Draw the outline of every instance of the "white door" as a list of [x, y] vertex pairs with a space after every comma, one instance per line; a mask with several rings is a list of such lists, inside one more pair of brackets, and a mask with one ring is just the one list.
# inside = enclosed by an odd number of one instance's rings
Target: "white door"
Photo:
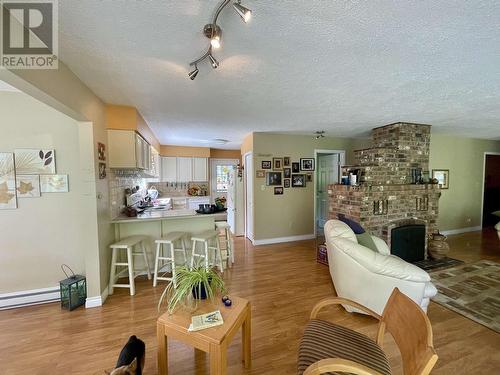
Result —
[[249, 153], [245, 155], [245, 164], [244, 168], [245, 174], [245, 236], [251, 240], [253, 240], [254, 236], [253, 219], [253, 154]]
[[178, 157], [177, 160], [177, 182], [188, 182], [192, 181], [192, 163], [193, 161], [191, 157]]
[[166, 182], [176, 182], [177, 176], [177, 158], [175, 157], [162, 157], [161, 160], [161, 181]]
[[328, 219], [328, 185], [338, 183], [339, 179], [339, 154], [319, 154], [317, 158], [318, 167], [317, 168], [316, 203], [316, 222], [317, 234], [322, 234], [323, 232], [324, 225]]
[[227, 195], [228, 191], [229, 176], [232, 169], [236, 167], [240, 160], [234, 159], [211, 159], [211, 178], [210, 189], [211, 201], [214, 202], [215, 198], [220, 197], [226, 197], [226, 201], [228, 199]]

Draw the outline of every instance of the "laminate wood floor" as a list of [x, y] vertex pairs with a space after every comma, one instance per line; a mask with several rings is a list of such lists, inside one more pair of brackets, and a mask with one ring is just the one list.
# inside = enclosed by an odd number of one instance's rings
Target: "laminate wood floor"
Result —
[[[57, 303], [4, 311], [0, 311], [0, 374], [54, 375], [59, 374], [103, 374], [105, 369], [112, 368], [122, 347], [130, 335], [135, 334], [146, 342], [147, 351], [144, 375], [156, 374], [156, 304], [164, 286], [154, 287], [146, 280], [137, 280], [137, 295], [131, 298], [125, 289], [117, 289], [102, 308], [88, 309], [81, 308], [72, 312], [62, 311]], [[241, 237], [236, 242], [236, 264], [225, 275], [230, 293], [250, 300], [252, 304], [252, 368], [244, 371], [241, 361], [241, 341], [239, 333], [228, 350], [228, 373], [232, 375], [245, 374], [295, 374], [298, 343], [312, 307], [318, 300], [334, 293], [327, 266], [315, 263], [314, 241], [307, 241], [254, 247]], [[500, 334], [431, 302], [429, 313], [434, 332], [434, 342], [439, 358], [433, 374], [500, 374]], [[452, 248], [451, 256], [471, 263], [480, 259], [489, 259], [500, 262], [500, 242], [492, 229], [481, 232], [469, 233], [450, 237], [449, 242]], [[171, 339], [169, 343], [169, 369], [171, 374], [209, 374], [207, 356]], [[376, 330], [376, 321], [370, 317], [347, 313], [340, 308], [334, 307], [322, 313], [322, 317], [347, 326], [374, 337]], [[386, 336], [386, 348], [395, 374], [402, 374], [398, 350], [391, 338]]]

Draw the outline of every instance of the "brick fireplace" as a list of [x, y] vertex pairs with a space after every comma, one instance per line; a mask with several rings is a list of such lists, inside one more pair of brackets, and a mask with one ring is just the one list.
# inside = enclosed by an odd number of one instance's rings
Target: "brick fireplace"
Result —
[[415, 180], [415, 170], [420, 170], [427, 181], [429, 169], [430, 125], [399, 122], [372, 129], [373, 147], [354, 151], [355, 160], [354, 165], [342, 167], [343, 173], [358, 172], [358, 186], [342, 185], [329, 185], [329, 218], [335, 218], [340, 213], [359, 222], [368, 231], [384, 239], [391, 249], [391, 233], [394, 228], [411, 225], [425, 225], [425, 259], [428, 235], [437, 231], [438, 204], [440, 195], [439, 185], [424, 183]]

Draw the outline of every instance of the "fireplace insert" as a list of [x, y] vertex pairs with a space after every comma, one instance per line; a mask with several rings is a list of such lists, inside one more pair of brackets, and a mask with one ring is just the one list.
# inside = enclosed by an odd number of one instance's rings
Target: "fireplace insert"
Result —
[[391, 254], [395, 255], [406, 261], [411, 263], [425, 259], [425, 245], [426, 227], [422, 224], [411, 224], [393, 228], [391, 232]]

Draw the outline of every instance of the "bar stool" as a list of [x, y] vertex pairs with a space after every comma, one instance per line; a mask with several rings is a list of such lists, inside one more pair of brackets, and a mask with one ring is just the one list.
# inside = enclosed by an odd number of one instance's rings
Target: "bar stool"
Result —
[[[191, 268], [193, 268], [195, 263], [195, 257], [205, 262], [205, 267], [208, 271], [209, 266], [216, 264], [219, 268], [222, 273], [223, 271], [222, 259], [221, 255], [220, 246], [218, 235], [218, 232], [214, 230], [209, 230], [196, 234], [191, 237], [192, 247]], [[202, 253], [197, 253], [197, 247], [198, 242], [203, 246], [204, 252]], [[210, 261], [210, 250], [214, 251], [214, 261], [212, 264]], [[215, 242], [215, 246], [210, 246], [209, 243], [210, 241]]]
[[[156, 246], [155, 269], [154, 268], [153, 286], [157, 287], [157, 280], [171, 281], [176, 289], [177, 286], [176, 275], [176, 267], [175, 252], [181, 252], [183, 259], [183, 264], [187, 263], [186, 249], [185, 247], [184, 238], [187, 234], [184, 232], [170, 232], [165, 237], [155, 240]], [[159, 276], [158, 273], [166, 265], [170, 265], [172, 275], [171, 277]], [[180, 248], [175, 247], [176, 242], [180, 242]], [[166, 249], [167, 253], [163, 254]]]
[[[134, 280], [137, 275], [146, 270], [147, 272], [148, 279], [151, 279], [151, 274], [144, 243], [149, 238], [145, 236], [131, 236], [121, 240], [118, 242], [111, 245], [112, 253], [109, 288], [109, 294], [112, 295], [115, 287], [130, 288], [130, 295], [135, 295], [135, 284]], [[145, 262], [146, 268], [142, 270], [134, 270], [134, 256], [142, 256]], [[121, 284], [117, 283], [118, 278], [125, 272], [128, 271], [129, 283], [127, 284]], [[118, 262], [119, 252], [121, 250], [126, 250], [127, 256], [127, 262]], [[116, 267], [125, 267], [120, 271], [116, 273]], [[134, 251], [136, 247], [140, 248], [138, 252]]]
[[221, 230], [224, 230], [224, 235], [222, 240], [221, 240], [224, 245], [225, 243], [226, 256], [225, 254], [224, 260], [227, 262], [227, 266], [230, 267], [234, 262], [234, 255], [232, 242], [231, 229], [230, 224], [226, 221], [216, 221], [215, 224], [216, 229], [219, 234]]

